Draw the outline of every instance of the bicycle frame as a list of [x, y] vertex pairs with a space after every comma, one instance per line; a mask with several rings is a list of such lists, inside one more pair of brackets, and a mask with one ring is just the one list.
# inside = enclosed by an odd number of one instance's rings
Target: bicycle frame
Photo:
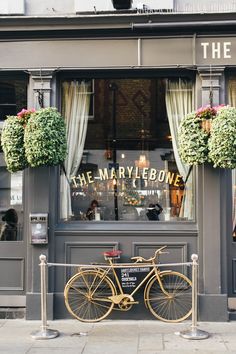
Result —
[[179, 322], [189, 317], [192, 311], [191, 304], [192, 292], [191, 294], [192, 285], [190, 280], [184, 274], [171, 270], [165, 270], [161, 271], [157, 263], [157, 257], [162, 251], [167, 246], [164, 246], [155, 252], [154, 256], [148, 259], [138, 256], [132, 257], [133, 263], [115, 263], [115, 259], [118, 259], [119, 254], [114, 255], [104, 254], [108, 264], [94, 264], [90, 266], [80, 266], [77, 273], [69, 279], [64, 290], [65, 302], [67, 308], [72, 315], [83, 322], [95, 322], [105, 319], [113, 310], [127, 311], [131, 309], [134, 304], [139, 304], [139, 301], [135, 301], [133, 297], [145, 283], [145, 287], [143, 291], [145, 307], [158, 319], [167, 322]]
[[[158, 282], [163, 293], [169, 298], [168, 292], [164, 289], [161, 279], [160, 274], [172, 272], [168, 270], [161, 272], [158, 268], [157, 264], [154, 261], [150, 263], [145, 263], [141, 264], [133, 263], [120, 264], [116, 267], [111, 258], [108, 258], [109, 266], [105, 271], [99, 267], [95, 269], [104, 275], [101, 279], [101, 282], [105, 277], [110, 275], [110, 271], [114, 275], [115, 283], [113, 282], [114, 287], [117, 293], [117, 288], [119, 289], [119, 293], [109, 298], [116, 305], [120, 303], [123, 299], [128, 297], [132, 303], [135, 303], [133, 297], [136, 292], [140, 289], [142, 285], [150, 280], [155, 276], [156, 276]], [[116, 268], [128, 267], [131, 268], [144, 267], [142, 266], [149, 267], [153, 267], [148, 273], [139, 283], [131, 293], [124, 292], [119, 278], [116, 271]], [[91, 295], [92, 297], [93, 295], [97, 288], [96, 287]], [[145, 290], [144, 293], [145, 296]]]

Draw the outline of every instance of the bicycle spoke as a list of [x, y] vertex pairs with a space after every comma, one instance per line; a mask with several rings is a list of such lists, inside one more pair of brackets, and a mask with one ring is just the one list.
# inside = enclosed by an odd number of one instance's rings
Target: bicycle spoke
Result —
[[80, 309], [83, 308], [86, 303], [86, 300], [84, 300], [79, 306], [75, 306], [77, 307], [73, 310], [75, 313], [79, 313]]
[[82, 294], [80, 295], [84, 295], [86, 294], [82, 292], [79, 288], [74, 286], [70, 286], [71, 289], [75, 290], [75, 292]]
[[162, 292], [160, 285], [156, 278], [154, 277], [147, 290], [146, 300], [148, 307], [153, 314], [155, 316], [159, 319], [169, 322], [177, 322], [182, 320], [188, 317], [191, 313], [191, 309], [192, 305], [191, 300], [191, 282], [183, 275], [177, 272], [172, 272], [170, 273], [161, 275], [161, 280], [163, 288], [165, 291], [165, 293]]
[[65, 302], [68, 309], [76, 318], [82, 321], [89, 322], [94, 322], [99, 321], [107, 316], [111, 311], [114, 306], [113, 302], [107, 298], [115, 294], [115, 291], [109, 278], [105, 275], [100, 273], [96, 271], [91, 271], [87, 270], [89, 271], [84, 271], [75, 276], [69, 281], [65, 291]]
[[[93, 293], [92, 291], [91, 295], [92, 297], [98, 288], [100, 284], [101, 285], [104, 279], [105, 277], [105, 275], [103, 275], [101, 279], [100, 280], [100, 281], [97, 285], [95, 289], [93, 289]], [[106, 286], [104, 285], [102, 285], [102, 286]]]

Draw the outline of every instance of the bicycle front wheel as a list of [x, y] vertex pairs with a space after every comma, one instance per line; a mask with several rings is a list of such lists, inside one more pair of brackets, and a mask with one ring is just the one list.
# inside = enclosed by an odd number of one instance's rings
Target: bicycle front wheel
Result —
[[166, 293], [162, 291], [160, 284], [156, 277], [151, 280], [147, 287], [146, 294], [146, 302], [149, 309], [154, 316], [160, 320], [167, 322], [179, 322], [184, 320], [188, 318], [192, 311], [192, 284], [190, 280], [184, 275], [180, 273], [172, 271], [172, 272], [160, 274], [160, 279], [163, 287]]
[[97, 322], [102, 320], [108, 316], [114, 307], [114, 303], [108, 297], [115, 295], [115, 289], [113, 284], [110, 279], [102, 273], [97, 272], [92, 270], [86, 270], [88, 271], [83, 271], [77, 274], [70, 279], [66, 285], [64, 293], [65, 299], [65, 303], [68, 310], [74, 317], [81, 321], [86, 322]]

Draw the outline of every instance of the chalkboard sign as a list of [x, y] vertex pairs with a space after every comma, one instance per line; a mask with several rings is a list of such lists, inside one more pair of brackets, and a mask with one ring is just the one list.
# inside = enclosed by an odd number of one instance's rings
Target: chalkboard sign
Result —
[[132, 268], [117, 268], [116, 271], [118, 277], [120, 281], [122, 288], [124, 292], [128, 290], [129, 289], [135, 289], [150, 271], [150, 267], [139, 267], [135, 268], [131, 267]]

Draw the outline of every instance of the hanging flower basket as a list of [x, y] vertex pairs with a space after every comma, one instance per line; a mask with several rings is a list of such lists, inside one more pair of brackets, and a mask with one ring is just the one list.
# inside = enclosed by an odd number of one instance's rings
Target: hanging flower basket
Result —
[[217, 113], [217, 111], [216, 107], [206, 106], [198, 109], [196, 113], [196, 117], [200, 118], [200, 127], [209, 135], [211, 130], [212, 124], [212, 122], [215, 117]]
[[34, 167], [44, 165], [56, 165], [62, 163], [66, 156], [67, 145], [66, 142], [66, 130], [64, 120], [56, 108], [45, 108], [36, 112], [34, 109], [28, 110], [24, 109], [15, 116], [9, 116], [4, 123], [1, 139], [1, 143], [3, 150], [8, 172], [17, 172], [29, 166]]
[[41, 109], [33, 114], [31, 116], [26, 126], [24, 139], [25, 153], [29, 166], [34, 167], [45, 165], [54, 165], [61, 164], [65, 160], [67, 148], [66, 139], [66, 129], [64, 120], [61, 115], [56, 108], [48, 107], [50, 108]]
[[190, 165], [196, 165], [205, 163], [208, 159], [208, 145], [207, 147], [208, 134], [205, 130], [201, 128], [202, 119], [197, 116], [194, 111], [183, 118], [180, 124], [178, 135], [178, 149], [180, 157], [185, 164]]
[[203, 130], [209, 135], [211, 131], [212, 127], [212, 123], [213, 119], [203, 119], [202, 121], [201, 119], [200, 125], [202, 130]]
[[1, 142], [3, 150], [7, 168], [8, 171], [13, 173], [24, 169], [29, 165], [25, 156], [24, 137], [24, 129], [31, 115], [35, 111], [34, 109], [30, 110], [23, 109], [22, 111], [17, 114], [17, 116], [8, 116], [4, 123], [1, 139]]
[[25, 156], [24, 141], [24, 128], [20, 121], [17, 118], [17, 116], [8, 116], [4, 123], [1, 138], [1, 143], [4, 154], [7, 170], [12, 173], [22, 170], [28, 166], [28, 163]]
[[221, 105], [214, 107], [206, 106], [184, 117], [180, 124], [179, 133], [179, 154], [184, 163], [191, 165], [201, 164], [207, 162], [213, 163], [213, 167], [230, 168], [236, 168], [236, 109], [233, 107]]
[[212, 128], [210, 136], [208, 142], [209, 154], [209, 158], [212, 163], [214, 167], [227, 168], [233, 169], [236, 168], [236, 110], [234, 107], [226, 106], [219, 109], [217, 115], [212, 124]]

